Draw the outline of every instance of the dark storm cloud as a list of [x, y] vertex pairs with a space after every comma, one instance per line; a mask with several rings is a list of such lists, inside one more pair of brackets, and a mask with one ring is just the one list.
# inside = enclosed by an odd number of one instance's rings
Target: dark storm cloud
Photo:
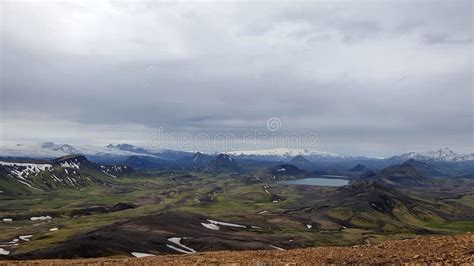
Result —
[[[174, 132], [205, 133], [212, 134], [224, 132], [240, 135], [264, 127], [268, 117], [279, 117], [283, 124], [282, 131], [305, 134], [316, 133], [321, 136], [322, 145], [335, 151], [386, 154], [415, 147], [422, 149], [447, 145], [465, 151], [472, 149], [472, 3], [468, 1], [438, 2], [433, 1], [403, 2], [324, 2], [297, 4], [281, 3], [159, 3], [85, 2], [17, 3], [2, 1], [1, 57], [1, 81], [2, 139], [15, 139], [27, 136], [28, 124], [38, 140], [45, 139], [57, 132], [64, 138], [87, 141], [91, 138], [101, 138], [107, 143], [107, 133], [119, 132], [121, 139], [139, 141], [159, 126]], [[33, 122], [39, 119], [46, 125], [40, 129]]]
[[461, 39], [453, 39], [447, 34], [425, 34], [423, 37], [426, 42], [430, 44], [472, 44], [473, 39], [469, 37], [465, 37]]

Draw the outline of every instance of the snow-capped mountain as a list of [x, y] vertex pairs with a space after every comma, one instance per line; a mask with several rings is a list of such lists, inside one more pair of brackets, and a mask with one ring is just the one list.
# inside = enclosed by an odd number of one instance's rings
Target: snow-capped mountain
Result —
[[[173, 161], [192, 156], [195, 153], [181, 151], [165, 150], [154, 150], [141, 147], [137, 147], [131, 144], [87, 145], [74, 146], [69, 144], [60, 144], [52, 142], [46, 142], [42, 143], [23, 143], [6, 145], [2, 143], [0, 146], [0, 157], [56, 158], [67, 155], [78, 154], [100, 158], [104, 158], [108, 162], [113, 158], [117, 158], [135, 156], [142, 156], [158, 158], [166, 160]], [[474, 162], [474, 153], [465, 154], [457, 153], [446, 147], [441, 149], [424, 152], [411, 152], [382, 159], [371, 158], [360, 156], [350, 156], [324, 151], [317, 151], [305, 149], [276, 148], [272, 149], [246, 150], [223, 152], [236, 158], [272, 161], [288, 161], [297, 156], [303, 156], [311, 162], [337, 162], [358, 160], [361, 161], [384, 161], [398, 163], [412, 159], [420, 161], [461, 162]]]
[[0, 160], [0, 179], [3, 180], [1, 191], [5, 191], [13, 193], [30, 189], [41, 191], [47, 191], [59, 187], [67, 187], [71, 188], [78, 187], [82, 187], [92, 183], [103, 184], [101, 180], [103, 175], [114, 178], [118, 178], [118, 176], [124, 175], [132, 173], [134, 169], [126, 165], [107, 165], [97, 164], [90, 161], [85, 157], [81, 155], [70, 155], [46, 161], [31, 159], [27, 162], [5, 161]]
[[107, 151], [123, 151], [136, 153], [141, 154], [147, 154], [151, 153], [151, 152], [143, 148], [136, 147], [130, 144], [125, 144], [118, 144], [116, 145], [110, 144], [106, 146]]
[[111, 144], [107, 145], [79, 145], [59, 144], [52, 142], [45, 142], [43, 143], [25, 143], [4, 145], [4, 144], [0, 145], [0, 157], [22, 157], [48, 159], [69, 155], [84, 155], [96, 162], [111, 163], [121, 162], [122, 161], [129, 157], [145, 157], [154, 158], [172, 161], [188, 156], [191, 156], [193, 153], [188, 152], [138, 147], [130, 144], [119, 144], [115, 145]]
[[44, 142], [41, 146], [41, 148], [46, 149], [51, 149], [52, 151], [56, 151], [61, 152], [67, 154], [73, 154], [78, 153], [78, 150], [76, 149], [72, 146], [68, 144], [57, 144], [53, 142]]
[[44, 158], [49, 157], [51, 158], [58, 157], [69, 154], [65, 149], [63, 149], [58, 145], [54, 143], [50, 142], [46, 142], [41, 144], [35, 143], [20, 143], [12, 145], [4, 144], [0, 145], [0, 156], [4, 156], [19, 157]]
[[30, 184], [27, 179], [30, 176], [34, 176], [44, 171], [52, 170], [53, 166], [48, 163], [20, 163], [8, 162], [0, 161], [0, 174], [5, 173], [12, 177], [16, 178], [16, 180], [22, 184], [27, 186], [31, 188], [39, 190]]
[[232, 155], [236, 156], [245, 155], [269, 156], [278, 156], [284, 158], [291, 157], [291, 158], [295, 157], [299, 155], [304, 156], [310, 156], [333, 157], [346, 157], [348, 156], [340, 155], [335, 153], [320, 151], [312, 151], [305, 149], [298, 149], [278, 148], [273, 149], [249, 150], [236, 151], [228, 152], [226, 153]]
[[420, 161], [430, 161], [451, 162], [457, 162], [470, 161], [474, 160], [474, 153], [468, 154], [463, 154], [457, 153], [446, 147], [440, 149], [424, 152], [411, 152], [395, 156], [388, 158], [388, 160], [399, 161], [404, 161], [412, 159]]
[[453, 161], [474, 161], [474, 153], [470, 153], [470, 154], [461, 155], [456, 157], [456, 158], [453, 159]]
[[305, 149], [298, 149], [278, 148], [273, 149], [249, 150], [234, 151], [225, 153], [236, 157], [245, 159], [264, 160], [272, 160], [289, 161], [293, 158], [297, 156], [303, 156], [310, 161], [315, 162], [317, 161], [322, 162], [331, 162], [344, 161], [356, 159], [367, 158], [363, 157], [355, 157], [344, 155], [323, 151], [317, 151]]
[[136, 148], [132, 145], [128, 144], [108, 145], [106, 146], [90, 145], [73, 146], [68, 144], [59, 144], [52, 142], [45, 142], [43, 143], [24, 143], [12, 145], [2, 145], [0, 148], [0, 156], [22, 157], [41, 158], [54, 158], [68, 155], [77, 154], [99, 156], [129, 156], [146, 154], [152, 156], [152, 154], [141, 148]]

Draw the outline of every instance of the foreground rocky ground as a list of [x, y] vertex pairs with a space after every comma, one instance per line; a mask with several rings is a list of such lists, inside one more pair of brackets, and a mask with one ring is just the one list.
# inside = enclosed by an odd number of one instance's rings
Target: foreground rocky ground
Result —
[[0, 261], [0, 265], [129, 265], [167, 265], [200, 264], [248, 264], [255, 265], [278, 264], [303, 264], [326, 263], [427, 263], [474, 264], [474, 233], [468, 233], [462, 235], [427, 237], [421, 237], [412, 239], [389, 241], [379, 245], [366, 245], [347, 247], [321, 247], [281, 251], [277, 250], [273, 251], [209, 252], [186, 255], [170, 255], [140, 258], [109, 258], [66, 260], [43, 260], [21, 261]]

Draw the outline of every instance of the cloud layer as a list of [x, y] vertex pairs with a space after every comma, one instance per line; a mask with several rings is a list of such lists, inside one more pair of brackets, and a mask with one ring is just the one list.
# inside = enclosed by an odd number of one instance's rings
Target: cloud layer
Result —
[[56, 140], [83, 142], [97, 141], [105, 143], [115, 141], [144, 142], [159, 126], [170, 132], [241, 135], [264, 127], [268, 117], [280, 117], [283, 131], [304, 134], [319, 134], [321, 148], [339, 152], [382, 155], [409, 150], [421, 150], [446, 145], [465, 152], [473, 150], [473, 60], [472, 1], [400, 1], [366, 1], [299, 3], [279, 2], [241, 3], [175, 3], [71, 2], [61, 1], [42, 3], [1, 2], [1, 140]]

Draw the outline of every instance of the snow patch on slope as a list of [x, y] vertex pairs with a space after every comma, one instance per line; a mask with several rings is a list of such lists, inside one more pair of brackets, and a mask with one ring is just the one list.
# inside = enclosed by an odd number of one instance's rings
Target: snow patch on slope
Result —
[[195, 253], [197, 252], [193, 249], [189, 247], [188, 247], [181, 243], [181, 239], [183, 239], [184, 238], [176, 237], [171, 237], [173, 238], [169, 238], [168, 241], [173, 243], [178, 246], [179, 246], [179, 248], [172, 245], [167, 244], [168, 247], [173, 249], [177, 251], [182, 253], [189, 254]]
[[137, 258], [147, 257], [151, 256], [155, 256], [157, 255], [145, 253], [139, 252], [131, 252], [131, 255]]

